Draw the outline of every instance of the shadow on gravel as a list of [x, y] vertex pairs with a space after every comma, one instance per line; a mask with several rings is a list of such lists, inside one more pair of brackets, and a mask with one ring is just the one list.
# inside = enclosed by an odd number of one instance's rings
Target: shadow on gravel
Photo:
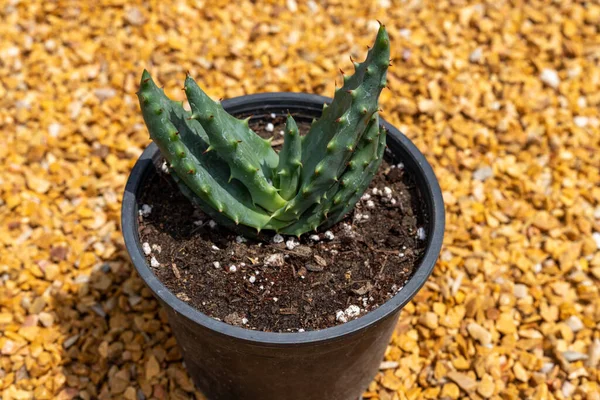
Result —
[[82, 275], [76, 277], [76, 283], [72, 285], [65, 284], [61, 290], [57, 290], [54, 296], [54, 307], [59, 328], [64, 337], [61, 372], [54, 377], [56, 387], [65, 381], [58, 399], [102, 399], [123, 398], [128, 400], [147, 399], [205, 399], [196, 393], [192, 382], [184, 368], [178, 347], [168, 325], [166, 315], [131, 265], [122, 246], [114, 258], [96, 267], [89, 277]]

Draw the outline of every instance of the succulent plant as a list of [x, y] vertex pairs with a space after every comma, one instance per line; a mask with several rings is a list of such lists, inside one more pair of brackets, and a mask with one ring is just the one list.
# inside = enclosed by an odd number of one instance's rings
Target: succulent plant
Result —
[[362, 63], [354, 62], [355, 71], [353, 75], [344, 75], [344, 85], [336, 90], [333, 102], [324, 105], [321, 117], [314, 121], [307, 135], [301, 136], [292, 115], [287, 116], [283, 146], [279, 154], [272, 148], [270, 140], [263, 139], [249, 128], [249, 118], [240, 120], [227, 113], [220, 104], [205, 94], [188, 74], [183, 87], [192, 111], [185, 111], [182, 102], [171, 101], [154, 82], [148, 72], [144, 70], [138, 95], [143, 116], [151, 137], [169, 164], [173, 177], [183, 193], [216, 221], [241, 233], [252, 234], [266, 229], [297, 236], [320, 227], [328, 227], [340, 221], [354, 206], [368, 186], [381, 164], [386, 141], [386, 131], [379, 126], [378, 101], [380, 92], [386, 85], [386, 74], [389, 63], [389, 40], [385, 27], [381, 25], [373, 46]]

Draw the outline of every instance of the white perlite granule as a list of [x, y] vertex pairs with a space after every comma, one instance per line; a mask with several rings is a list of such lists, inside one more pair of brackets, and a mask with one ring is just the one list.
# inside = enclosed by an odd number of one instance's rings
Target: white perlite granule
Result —
[[272, 240], [274, 244], [275, 243], [278, 244], [278, 243], [282, 243], [284, 240], [283, 236], [279, 235], [281, 234], [275, 234]]
[[145, 255], [149, 255], [151, 252], [151, 248], [149, 244], [150, 243], [145, 242], [142, 244], [142, 248]]
[[140, 210], [139, 211], [139, 215], [143, 216], [141, 217], [146, 217], [150, 215], [153, 207], [147, 204], [143, 204]]
[[273, 132], [274, 128], [274, 125], [272, 123], [268, 123], [265, 128], [265, 130], [269, 132]]
[[160, 264], [155, 257], [152, 257], [150, 263], [152, 268], [153, 267], [159, 267], [160, 265]]

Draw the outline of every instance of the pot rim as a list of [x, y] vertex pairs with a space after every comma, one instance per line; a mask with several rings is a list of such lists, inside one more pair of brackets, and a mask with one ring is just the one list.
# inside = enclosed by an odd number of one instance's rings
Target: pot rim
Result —
[[[445, 212], [441, 189], [432, 168], [424, 156], [410, 140], [397, 129], [382, 118], [381, 123], [388, 131], [388, 135], [393, 136], [412, 158], [413, 173], [422, 175], [425, 185], [420, 185], [421, 196], [431, 198], [431, 202], [426, 251], [415, 271], [404, 287], [395, 295], [377, 308], [353, 320], [336, 326], [314, 331], [300, 332], [267, 332], [242, 328], [218, 321], [196, 309], [178, 298], [154, 275], [143, 254], [138, 231], [138, 211], [136, 194], [145, 177], [145, 169], [152, 164], [152, 156], [159, 150], [153, 142], [148, 146], [136, 162], [129, 176], [123, 196], [121, 222], [125, 245], [131, 260], [140, 276], [159, 299], [168, 304], [175, 312], [204, 327], [235, 339], [261, 344], [288, 345], [314, 343], [334, 340], [344, 336], [357, 333], [405, 306], [416, 294], [425, 283], [432, 272], [440, 252], [444, 235], [445, 221]], [[221, 103], [228, 110], [242, 107], [267, 110], [277, 107], [281, 108], [281, 104], [294, 104], [299, 108], [312, 109], [320, 109], [323, 103], [329, 103], [331, 98], [311, 94], [292, 92], [273, 92], [245, 95], [225, 100]]]

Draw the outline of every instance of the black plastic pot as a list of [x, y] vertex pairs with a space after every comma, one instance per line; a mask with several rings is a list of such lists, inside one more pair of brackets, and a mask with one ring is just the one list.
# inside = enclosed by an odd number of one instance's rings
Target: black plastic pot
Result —
[[[388, 147], [396, 162], [403, 162], [407, 171], [414, 176], [429, 214], [429, 224], [426, 228], [428, 245], [425, 255], [413, 276], [399, 293], [375, 310], [353, 321], [323, 330], [298, 333], [271, 333], [249, 330], [229, 325], [209, 317], [180, 300], [155, 277], [143, 254], [138, 233], [138, 218], [137, 195], [145, 179], [155, 173], [154, 163], [161, 155], [153, 143], [143, 153], [132, 171], [126, 186], [122, 207], [122, 228], [126, 246], [132, 261], [141, 277], [166, 309], [171, 327], [181, 348], [187, 369], [198, 387], [209, 400], [313, 400], [325, 398], [329, 400], [356, 400], [366, 388], [376, 373], [402, 307], [412, 299], [429, 277], [439, 254], [443, 238], [445, 221], [443, 200], [438, 182], [429, 164], [413, 143], [394, 127], [382, 120], [383, 125], [389, 130]], [[297, 93], [267, 93], [239, 97], [223, 101], [224, 108], [234, 115], [252, 115], [256, 118], [262, 118], [272, 113], [283, 115], [289, 111], [299, 120], [309, 120], [320, 115], [323, 103], [331, 100], [320, 96]]]

